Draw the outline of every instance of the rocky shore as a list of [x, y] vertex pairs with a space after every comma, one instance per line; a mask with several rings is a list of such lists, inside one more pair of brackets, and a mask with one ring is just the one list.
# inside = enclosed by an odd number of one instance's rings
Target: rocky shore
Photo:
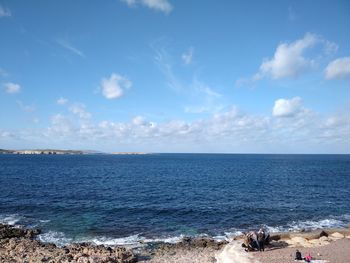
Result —
[[304, 253], [309, 252], [321, 262], [326, 263], [347, 263], [350, 256], [350, 228], [340, 229], [328, 229], [309, 232], [287, 233], [277, 233], [272, 235], [270, 243], [264, 252], [245, 252], [241, 246], [244, 236], [239, 236], [229, 241], [216, 241], [208, 237], [202, 237], [196, 238], [186, 237], [176, 244], [160, 243], [145, 244], [142, 248], [110, 247], [88, 243], [78, 243], [60, 247], [50, 243], [39, 242], [36, 237], [41, 233], [39, 229], [26, 229], [22, 227], [0, 224], [0, 263], [11, 263], [19, 262], [23, 263], [48, 262], [52, 263], [56, 262], [89, 263], [132, 263], [136, 262], [147, 263], [262, 263], [283, 263], [294, 262], [295, 249], [298, 249]]
[[[191, 258], [196, 262], [215, 262], [215, 252], [219, 250], [229, 242], [223, 241], [218, 242], [210, 238], [205, 237], [199, 238], [184, 238], [181, 242], [174, 244], [159, 243], [139, 249], [130, 249], [123, 247], [109, 247], [87, 243], [80, 243], [72, 244], [67, 246], [59, 247], [51, 243], [43, 243], [37, 240], [36, 236], [40, 234], [40, 230], [36, 229], [26, 229], [19, 226], [13, 226], [0, 224], [0, 262], [29, 262], [50, 262], [93, 263], [126, 263], [143, 262], [154, 263], [177, 262], [178, 255], [182, 258]], [[196, 255], [195, 259], [192, 255]]]
[[0, 262], [6, 263], [25, 262], [31, 263], [42, 262], [55, 262], [88, 263], [132, 263], [137, 262], [137, 257], [132, 251], [122, 247], [116, 247], [114, 248], [102, 246], [96, 246], [86, 243], [72, 244], [68, 246], [58, 247], [54, 244], [48, 243], [42, 243], [34, 238], [41, 232], [39, 230], [25, 229], [23, 228], [0, 224]]

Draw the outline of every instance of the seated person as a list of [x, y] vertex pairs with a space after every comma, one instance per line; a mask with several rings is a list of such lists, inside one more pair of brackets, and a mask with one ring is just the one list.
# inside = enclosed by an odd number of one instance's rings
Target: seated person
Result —
[[311, 253], [308, 253], [305, 258], [305, 262], [309, 262], [313, 259], [312, 258], [310, 254]]
[[301, 253], [298, 249], [297, 251], [296, 249], [295, 260], [303, 260]]

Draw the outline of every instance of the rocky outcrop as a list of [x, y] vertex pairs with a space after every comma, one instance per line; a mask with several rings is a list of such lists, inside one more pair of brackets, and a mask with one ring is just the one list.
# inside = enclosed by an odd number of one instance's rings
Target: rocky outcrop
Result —
[[116, 247], [114, 248], [102, 246], [97, 246], [87, 243], [72, 244], [64, 247], [57, 247], [55, 244], [43, 243], [33, 238], [41, 232], [37, 230], [26, 229], [5, 225], [0, 225], [0, 262], [51, 262], [49, 263], [58, 262], [87, 263], [132, 263], [137, 262], [137, 259], [133, 252], [123, 247]]
[[180, 242], [173, 244], [163, 243], [156, 247], [155, 252], [155, 253], [159, 254], [174, 253], [177, 251], [195, 249], [200, 249], [219, 250], [225, 245], [229, 242], [227, 241], [217, 241], [211, 238], [207, 237], [200, 237], [196, 238], [188, 237], [184, 237]]
[[40, 230], [36, 229], [25, 229], [21, 227], [15, 227], [8, 225], [4, 224], [0, 224], [0, 239], [13, 238], [34, 238], [36, 235], [40, 234]]

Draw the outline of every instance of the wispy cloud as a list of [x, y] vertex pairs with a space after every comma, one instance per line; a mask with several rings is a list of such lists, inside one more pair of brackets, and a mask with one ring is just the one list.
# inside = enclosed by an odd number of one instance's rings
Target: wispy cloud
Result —
[[63, 105], [67, 104], [68, 100], [68, 99], [61, 97], [58, 99], [57, 99], [56, 103], [59, 105]]
[[12, 15], [10, 9], [7, 8], [2, 6], [1, 4], [0, 7], [0, 18], [3, 17], [10, 17]]
[[154, 60], [156, 64], [159, 68], [165, 77], [168, 85], [170, 88], [178, 92], [185, 90], [184, 86], [178, 77], [174, 74], [173, 67], [172, 63], [171, 63], [169, 54], [168, 53], [165, 49], [165, 48], [157, 46], [158, 45], [152, 45], [151, 47], [155, 53]]
[[130, 7], [134, 7], [138, 5], [141, 5], [157, 11], [160, 11], [166, 14], [169, 14], [173, 9], [173, 7], [168, 0], [120, 0], [125, 3]]
[[22, 111], [29, 112], [34, 112], [36, 109], [37, 108], [33, 105], [27, 105], [22, 102], [23, 101], [17, 100], [16, 102], [19, 107]]
[[92, 117], [91, 113], [86, 110], [86, 106], [84, 104], [80, 103], [74, 103], [69, 107], [69, 111], [73, 113], [73, 114], [77, 116], [81, 119], [88, 119]]
[[193, 60], [193, 55], [194, 51], [193, 47], [190, 47], [187, 51], [183, 53], [181, 57], [185, 65], [187, 65], [192, 64]]
[[75, 47], [68, 41], [64, 39], [57, 39], [56, 42], [62, 47], [83, 58], [85, 58], [86, 57], [84, 53], [82, 51]]
[[180, 77], [176, 70], [176, 63], [173, 63], [172, 57], [166, 49], [164, 43], [164, 39], [155, 42], [151, 47], [155, 53], [154, 60], [156, 65], [157, 65], [164, 76], [167, 84], [171, 89], [178, 93], [182, 95], [187, 104], [184, 108], [184, 112], [189, 113], [211, 113], [219, 111], [223, 108], [221, 101], [222, 95], [218, 92], [212, 87], [199, 78], [196, 74], [192, 74], [192, 79], [189, 81]]

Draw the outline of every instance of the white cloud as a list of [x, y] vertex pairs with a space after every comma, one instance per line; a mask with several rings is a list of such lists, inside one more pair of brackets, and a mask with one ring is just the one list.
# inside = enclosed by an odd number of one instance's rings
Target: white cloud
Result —
[[333, 152], [338, 153], [348, 153], [350, 149], [350, 121], [347, 112], [341, 114], [337, 113], [324, 116], [317, 114], [308, 114], [301, 104], [299, 99], [293, 98], [297, 105], [287, 105], [282, 113], [294, 118], [276, 118], [269, 116], [249, 114], [241, 111], [236, 107], [232, 107], [207, 117], [189, 121], [175, 119], [157, 122], [153, 122], [143, 117], [138, 116], [126, 122], [110, 121], [103, 121], [96, 124], [90, 119], [83, 121], [59, 114], [52, 116], [50, 127], [43, 129], [8, 131], [0, 129], [0, 141], [8, 145], [21, 141], [21, 145], [25, 143], [34, 147], [45, 145], [49, 147], [66, 148], [68, 144], [70, 148], [85, 149], [94, 149], [108, 151], [134, 151], [157, 152], [261, 152], [274, 153], [282, 151], [288, 153], [308, 153], [312, 152], [327, 153]]
[[350, 78], [350, 57], [342, 57], [344, 58], [339, 58], [329, 63], [325, 70], [325, 78], [328, 79], [341, 79]]
[[9, 94], [15, 94], [20, 92], [21, 90], [21, 86], [18, 84], [10, 82], [6, 83], [4, 85], [5, 92]]
[[183, 61], [183, 63], [187, 65], [192, 64], [193, 60], [193, 54], [194, 50], [192, 47], [187, 50], [189, 51], [187, 51], [184, 53], [183, 53], [181, 57]]
[[324, 51], [326, 55], [331, 55], [335, 53], [338, 49], [339, 47], [336, 43], [323, 39], [321, 39], [321, 40], [324, 45]]
[[146, 6], [152, 9], [158, 10], [163, 12], [165, 13], [169, 13], [172, 11], [173, 7], [167, 0], [142, 0], [142, 3]]
[[170, 13], [173, 9], [173, 7], [168, 0], [122, 0], [122, 2], [125, 2], [128, 6], [132, 7], [137, 5], [139, 4], [147, 7], [151, 9], [153, 9], [157, 11], [160, 11], [166, 14]]
[[136, 125], [141, 125], [141, 126], [146, 124], [147, 123], [143, 117], [141, 116], [137, 116], [132, 119], [132, 123]]
[[10, 17], [11, 15], [11, 11], [7, 8], [4, 7], [0, 5], [0, 18], [3, 17]]
[[293, 117], [299, 113], [304, 110], [302, 100], [300, 97], [295, 97], [291, 99], [280, 99], [276, 100], [273, 109], [273, 116], [278, 117]]
[[274, 79], [277, 79], [289, 77], [298, 77], [300, 74], [309, 69], [314, 65], [314, 61], [305, 57], [304, 54], [305, 51], [315, 45], [319, 40], [317, 36], [313, 34], [307, 33], [302, 40], [300, 39], [289, 44], [285, 43], [278, 45], [273, 58], [265, 61], [261, 64], [259, 72], [254, 76], [256, 80], [266, 76], [269, 76]]
[[107, 98], [108, 99], [115, 99], [120, 97], [124, 94], [125, 90], [131, 88], [132, 84], [132, 82], [127, 78], [118, 74], [114, 73], [113, 72], [109, 78], [103, 78], [101, 82], [101, 88], [103, 96]]
[[61, 97], [55, 102], [59, 105], [63, 105], [67, 104], [68, 100], [68, 99]]
[[215, 91], [207, 85], [203, 83], [198, 81], [199, 80], [194, 80], [194, 84], [193, 84], [196, 88], [196, 90], [202, 93], [203, 93], [210, 98], [218, 98], [222, 96], [221, 94]]
[[69, 109], [72, 113], [76, 115], [80, 118], [83, 119], [87, 119], [91, 118], [91, 113], [87, 112], [86, 110], [86, 106], [84, 104], [80, 103], [75, 103], [69, 107]]
[[128, 6], [132, 6], [136, 5], [136, 0], [121, 0], [121, 1], [126, 3]]
[[72, 135], [76, 129], [71, 121], [66, 117], [60, 114], [57, 114], [51, 117], [51, 125], [44, 134], [49, 137], [64, 136], [64, 137]]
[[85, 58], [85, 54], [81, 51], [75, 47], [70, 43], [67, 40], [63, 39], [57, 39], [56, 41], [59, 45], [75, 54], [81, 57]]

